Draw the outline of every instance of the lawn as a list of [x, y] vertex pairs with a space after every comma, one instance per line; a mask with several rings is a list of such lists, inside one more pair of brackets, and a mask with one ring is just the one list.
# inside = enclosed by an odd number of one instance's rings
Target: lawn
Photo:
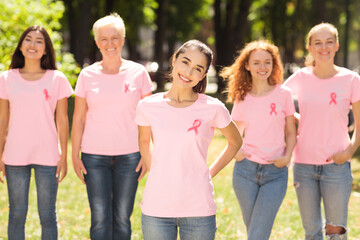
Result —
[[[85, 186], [77, 178], [73, 171], [70, 158], [69, 161], [69, 171], [68, 175], [59, 187], [57, 207], [58, 214], [59, 240], [78, 240], [89, 239], [90, 215]], [[245, 227], [242, 221], [240, 209], [232, 188], [232, 175], [233, 161], [221, 172], [213, 180], [215, 188], [215, 196], [218, 208], [217, 219], [218, 230], [217, 231], [216, 239], [246, 239], [246, 234]], [[299, 214], [295, 192], [292, 186], [292, 174], [289, 174], [288, 191], [276, 219], [270, 239], [274, 240], [303, 239], [303, 231]], [[360, 163], [358, 159], [353, 159], [354, 185], [354, 190], [351, 196], [349, 214], [349, 240], [356, 240], [360, 239]], [[30, 194], [30, 203], [26, 228], [27, 239], [40, 239], [41, 231], [37, 212], [36, 201], [36, 194], [34, 182], [32, 180]], [[7, 239], [7, 225], [8, 209], [7, 190], [6, 185], [0, 185], [0, 239]], [[142, 238], [140, 222], [140, 203], [142, 196], [145, 183], [145, 179], [140, 182], [136, 200], [134, 212], [132, 217], [133, 235], [132, 239], [137, 240]], [[208, 157], [209, 163], [211, 163], [224, 147], [226, 143], [223, 137], [221, 137], [217, 131], [211, 144]]]

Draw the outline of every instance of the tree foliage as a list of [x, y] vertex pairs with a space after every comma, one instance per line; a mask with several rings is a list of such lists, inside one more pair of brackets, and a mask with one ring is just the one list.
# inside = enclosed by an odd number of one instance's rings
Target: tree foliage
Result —
[[0, 0], [0, 9], [2, 9], [2, 13], [0, 15], [0, 71], [6, 70], [10, 64], [11, 60], [11, 56], [23, 31], [31, 25], [42, 25], [48, 32], [52, 40], [56, 54], [56, 58], [58, 67], [68, 78], [70, 82], [74, 85], [76, 80], [76, 74], [79, 73], [79, 68], [76, 64], [72, 54], [65, 52], [61, 52], [62, 44], [62, 36], [59, 30], [61, 29], [60, 19], [63, 17], [64, 7], [62, 1], [42, 0], [11, 0], [13, 1]]
[[101, 58], [95, 44], [91, 30], [94, 22], [98, 19], [113, 12], [117, 12], [123, 19], [126, 27], [126, 48], [129, 54], [128, 58], [136, 61], [142, 58], [141, 57], [138, 48], [141, 43], [139, 33], [142, 26], [154, 28], [155, 10], [157, 8], [157, 4], [155, 0], [134, 0], [130, 1], [124, 0], [64, 0], [66, 9], [64, 19], [64, 30], [69, 32], [70, 51], [75, 55], [75, 58], [80, 65], [87, 63], [91, 63]]

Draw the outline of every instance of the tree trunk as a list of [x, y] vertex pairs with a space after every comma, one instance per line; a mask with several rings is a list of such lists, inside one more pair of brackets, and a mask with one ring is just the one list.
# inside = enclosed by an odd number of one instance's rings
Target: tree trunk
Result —
[[[222, 18], [221, 0], [215, 0], [214, 5], [215, 16], [214, 17], [215, 34], [216, 44], [215, 43], [217, 60], [216, 61], [215, 68], [218, 74], [221, 69], [225, 66], [229, 66], [233, 62], [236, 52], [244, 45], [244, 41], [247, 30], [247, 24], [248, 26], [247, 18], [251, 2], [250, 0], [241, 0], [240, 2], [232, 0], [226, 1], [225, 14], [225, 22], [226, 23], [222, 24]], [[217, 92], [221, 93], [225, 90], [226, 85], [223, 79], [218, 76], [218, 88]], [[237, 15], [235, 13], [236, 7], [238, 8]]]
[[165, 70], [164, 65], [165, 58], [166, 54], [164, 54], [164, 47], [163, 49], [166, 39], [166, 24], [167, 20], [166, 11], [168, 7], [169, 0], [157, 0], [158, 4], [158, 8], [156, 12], [157, 17], [156, 21], [157, 29], [155, 33], [155, 48], [154, 57], [159, 66], [155, 79], [157, 84], [157, 91], [163, 91], [164, 89], [164, 82], [163, 75]]

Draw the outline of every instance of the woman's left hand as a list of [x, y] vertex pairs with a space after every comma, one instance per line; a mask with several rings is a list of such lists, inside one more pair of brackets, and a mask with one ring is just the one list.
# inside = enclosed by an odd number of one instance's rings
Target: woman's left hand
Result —
[[147, 166], [143, 163], [142, 158], [141, 158], [135, 170], [137, 172], [139, 172], [141, 168], [141, 170], [140, 174], [138, 180], [139, 181], [145, 176], [147, 171], [146, 167]]
[[327, 159], [327, 163], [328, 162], [332, 161], [337, 164], [342, 164], [349, 160], [350, 158], [351, 160], [352, 155], [348, 149], [345, 150], [337, 153], [336, 153]]
[[282, 157], [276, 158], [272, 160], [271, 160], [268, 162], [273, 164], [278, 168], [282, 168], [288, 165], [291, 159], [291, 157], [283, 156]]
[[59, 179], [59, 183], [60, 182], [64, 179], [67, 174], [67, 162], [66, 158], [61, 157], [57, 165], [56, 177]]

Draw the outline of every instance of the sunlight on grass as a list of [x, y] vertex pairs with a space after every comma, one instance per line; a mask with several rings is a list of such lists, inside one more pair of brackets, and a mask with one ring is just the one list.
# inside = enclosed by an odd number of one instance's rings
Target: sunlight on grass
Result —
[[[80, 240], [89, 239], [90, 217], [90, 211], [85, 187], [76, 176], [72, 168], [71, 159], [69, 159], [69, 168], [68, 175], [59, 186], [57, 206], [59, 233], [59, 240]], [[215, 177], [213, 181], [215, 189], [215, 197], [218, 209], [217, 216], [217, 229], [216, 239], [225, 240], [246, 239], [246, 231], [242, 220], [240, 208], [236, 199], [232, 186], [232, 171], [234, 162], [232, 162], [221, 172]], [[290, 168], [288, 187], [287, 193], [275, 221], [270, 240], [286, 240], [290, 239], [294, 240], [303, 239], [303, 231], [301, 222], [294, 188], [292, 186], [292, 169]], [[27, 240], [40, 240], [41, 232], [37, 210], [35, 184], [32, 179], [29, 200], [29, 208], [26, 227]], [[356, 240], [360, 239], [360, 193], [353, 191], [350, 201], [349, 216], [348, 225], [350, 229], [349, 234], [349, 240]], [[140, 215], [141, 217], [140, 202], [142, 198], [146, 178], [139, 183], [134, 212], [131, 219], [133, 232], [132, 237], [133, 240], [142, 240]], [[7, 229], [8, 207], [7, 190], [6, 185], [0, 184], [0, 240], [7, 239]], [[214, 160], [227, 144], [225, 140], [217, 130], [215, 136], [210, 146], [208, 157], [209, 164]], [[354, 176], [354, 189], [360, 190], [360, 164], [359, 159], [354, 159], [352, 165]]]

